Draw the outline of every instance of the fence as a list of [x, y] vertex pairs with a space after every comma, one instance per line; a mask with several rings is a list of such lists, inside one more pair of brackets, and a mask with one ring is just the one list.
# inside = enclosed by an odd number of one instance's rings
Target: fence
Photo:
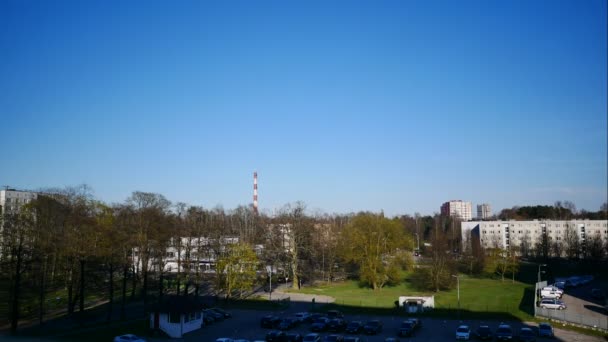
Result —
[[[601, 330], [608, 331], [608, 316], [603, 315], [600, 317], [596, 317], [566, 310], [560, 310], [546, 309], [535, 305], [534, 308], [535, 317], [541, 317], [563, 322]], [[539, 295], [542, 288], [546, 286], [548, 282], [544, 281], [536, 284], [535, 299], [535, 303], [539, 303], [541, 299]]]

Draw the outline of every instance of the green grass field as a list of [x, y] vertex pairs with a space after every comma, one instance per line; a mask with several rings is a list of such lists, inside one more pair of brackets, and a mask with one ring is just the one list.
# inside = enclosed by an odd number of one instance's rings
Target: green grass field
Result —
[[[461, 274], [460, 283], [460, 305], [462, 317], [489, 316], [499, 318], [514, 318], [522, 320], [533, 320], [533, 286], [516, 280], [513, 284], [510, 279], [503, 281], [486, 278], [471, 278]], [[338, 306], [361, 307], [376, 309], [393, 309], [395, 301], [401, 296], [415, 296], [422, 295], [435, 297], [435, 311], [444, 314], [457, 314], [458, 302], [456, 289], [436, 293], [432, 292], [421, 292], [413, 289], [407, 281], [397, 286], [391, 287], [385, 287], [379, 290], [375, 291], [365, 287], [361, 287], [357, 281], [347, 281], [329, 285], [304, 288], [299, 292], [313, 294], [326, 295], [334, 297]]]

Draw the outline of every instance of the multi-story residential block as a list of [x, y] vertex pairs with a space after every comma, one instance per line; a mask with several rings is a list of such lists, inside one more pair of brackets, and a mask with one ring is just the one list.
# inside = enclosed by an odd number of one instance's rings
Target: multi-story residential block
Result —
[[603, 248], [608, 242], [608, 220], [562, 220], [558, 221], [548, 220], [516, 221], [511, 219], [510, 221], [474, 221], [461, 223], [461, 230], [463, 245], [463, 250], [472, 247], [472, 242], [476, 240], [483, 249], [493, 248], [510, 249], [520, 254], [530, 254], [534, 250], [538, 250], [539, 246], [546, 245], [548, 254], [555, 257], [561, 257], [566, 256], [568, 249], [575, 248], [576, 255], [583, 255], [593, 245], [599, 243]]
[[485, 220], [489, 219], [492, 215], [491, 208], [490, 204], [484, 204], [486, 203], [477, 205], [477, 219], [481, 220]]
[[24, 191], [7, 188], [7, 189], [0, 190], [0, 206], [2, 209], [2, 213], [6, 214], [10, 214], [18, 212], [21, 207], [25, 204], [37, 198], [38, 194], [34, 192]]
[[470, 221], [472, 218], [472, 206], [471, 202], [468, 202], [460, 200], [453, 200], [445, 203], [441, 207], [441, 215], [456, 217], [463, 221]]
[[[227, 236], [215, 239], [204, 237], [189, 237], [173, 238], [163, 253], [162, 266], [164, 272], [175, 273], [192, 271], [190, 272], [215, 273], [217, 258], [226, 250], [227, 246], [239, 243], [239, 238]], [[143, 264], [138, 250], [134, 248], [132, 260], [134, 268], [138, 273], [142, 268]], [[148, 262], [148, 269], [156, 270], [158, 266], [152, 263], [160, 260], [151, 258]], [[256, 253], [260, 247], [255, 245]]]

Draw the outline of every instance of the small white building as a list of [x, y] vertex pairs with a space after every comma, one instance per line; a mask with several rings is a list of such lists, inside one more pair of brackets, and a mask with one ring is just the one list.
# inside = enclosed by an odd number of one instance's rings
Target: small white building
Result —
[[399, 303], [399, 307], [404, 309], [407, 313], [416, 313], [433, 310], [434, 306], [434, 296], [427, 297], [411, 296], [400, 296], [398, 301]]
[[181, 338], [185, 334], [199, 329], [204, 325], [203, 316], [204, 314], [203, 309], [205, 306], [198, 298], [190, 296], [165, 296], [162, 302], [152, 306], [150, 312], [150, 328], [163, 331], [171, 338]]

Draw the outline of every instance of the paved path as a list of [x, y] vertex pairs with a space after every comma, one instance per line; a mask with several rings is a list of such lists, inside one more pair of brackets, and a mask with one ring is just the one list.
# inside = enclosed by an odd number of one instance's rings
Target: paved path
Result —
[[325, 295], [318, 295], [301, 293], [293, 292], [285, 292], [285, 290], [289, 289], [289, 285], [283, 285], [283, 286], [276, 288], [273, 292], [272, 296], [273, 300], [277, 299], [281, 299], [290, 298], [290, 302], [299, 302], [304, 303], [311, 304], [314, 298], [316, 304], [324, 304], [331, 303], [335, 302], [335, 298]]

